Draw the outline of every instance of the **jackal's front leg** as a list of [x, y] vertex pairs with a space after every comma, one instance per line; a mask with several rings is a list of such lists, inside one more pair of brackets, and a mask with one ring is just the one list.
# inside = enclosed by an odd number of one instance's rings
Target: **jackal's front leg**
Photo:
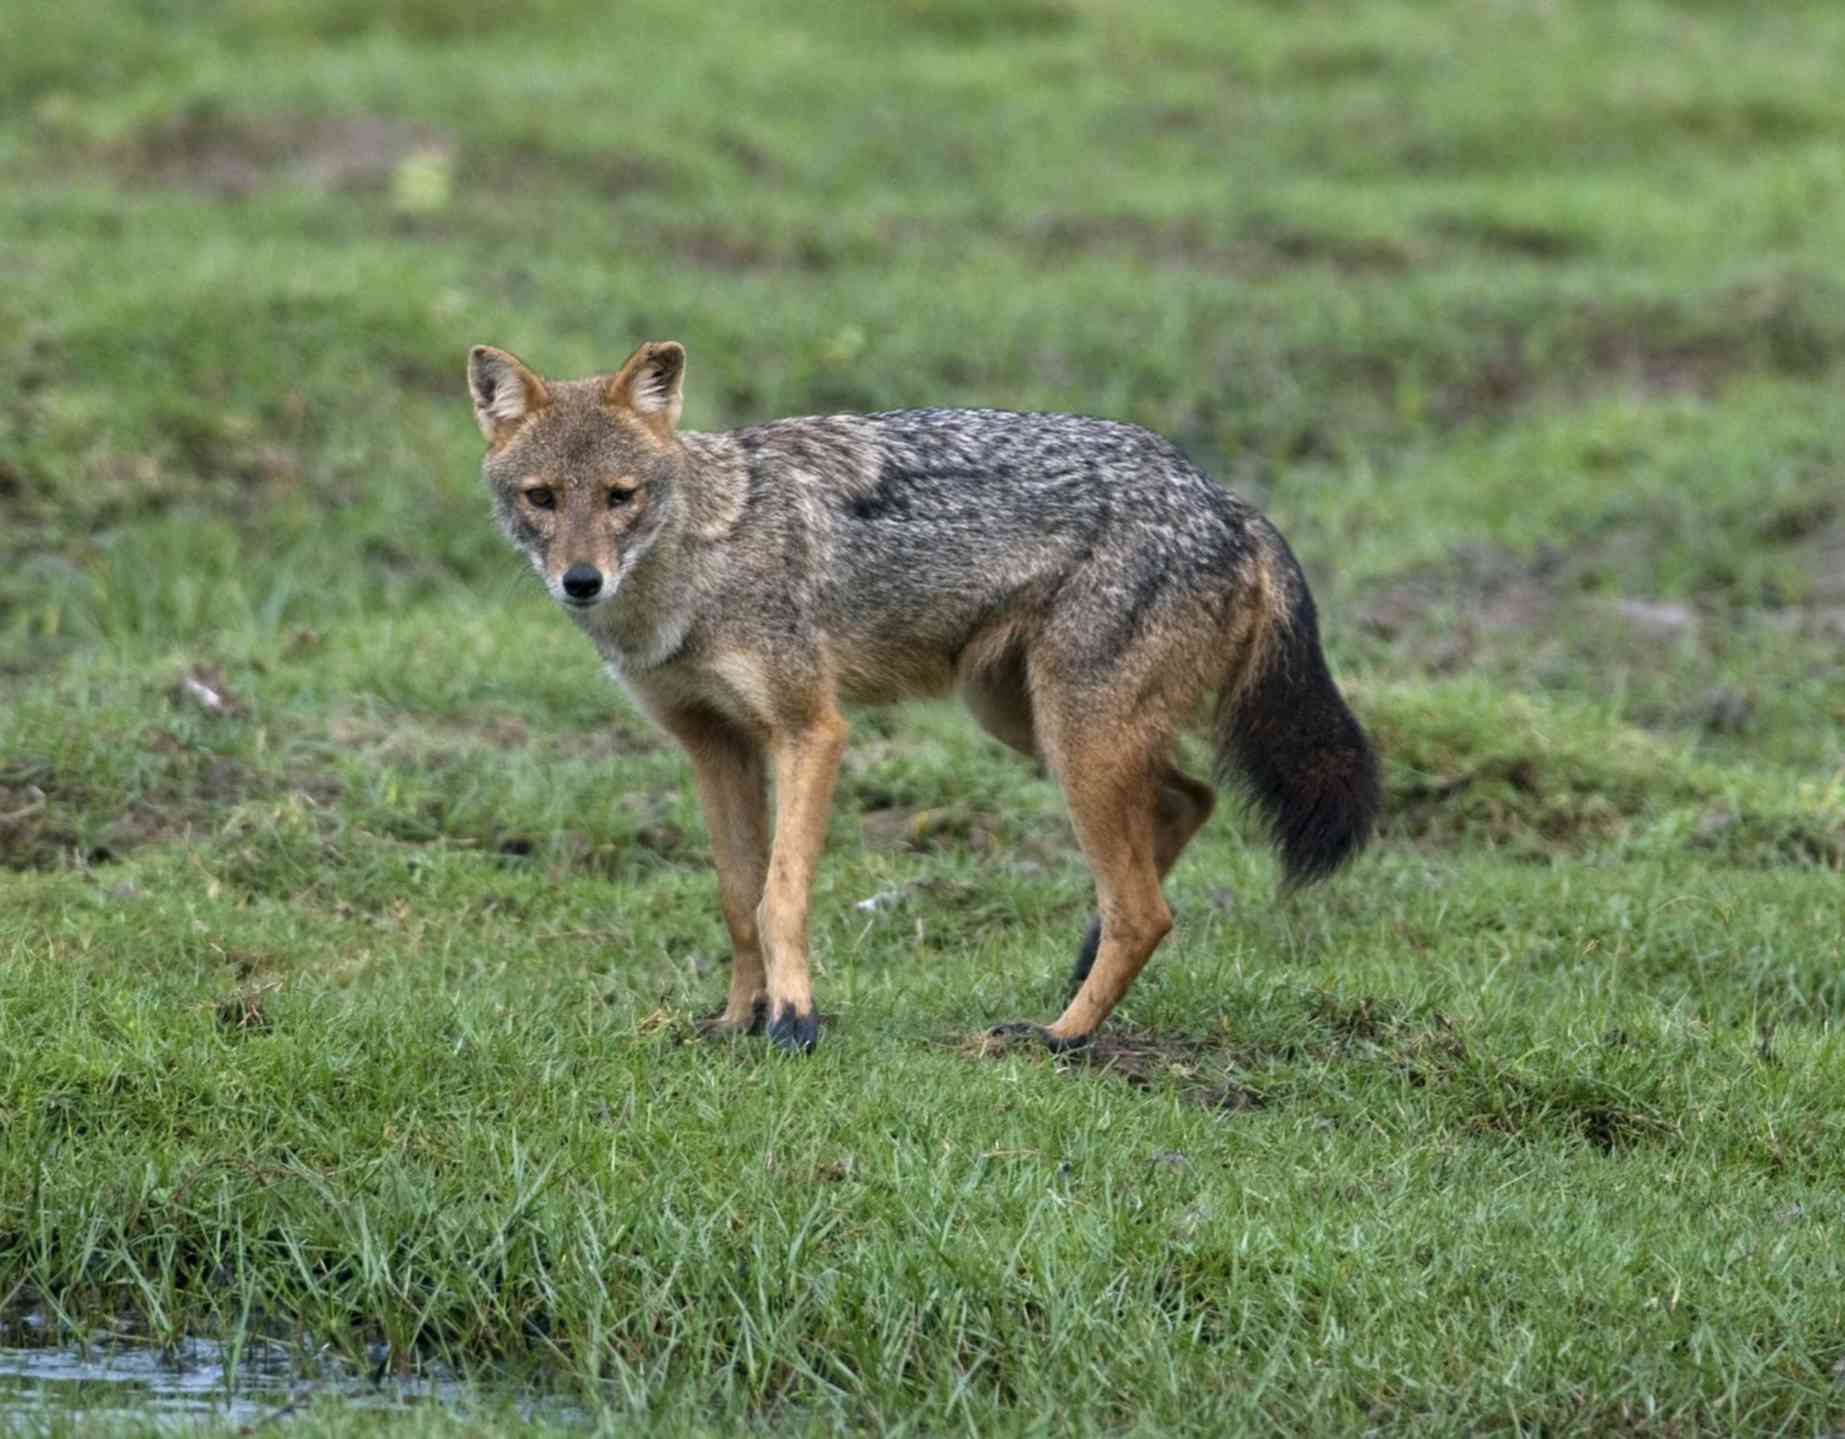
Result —
[[846, 723], [836, 710], [828, 709], [801, 728], [774, 735], [770, 744], [776, 803], [774, 834], [758, 922], [766, 954], [770, 1008], [768, 1034], [777, 1047], [792, 1052], [810, 1052], [819, 1039], [807, 955], [807, 919], [811, 882], [822, 850], [836, 772], [846, 737]]
[[667, 726], [688, 752], [712, 845], [717, 873], [720, 905], [732, 943], [733, 959], [727, 1004], [721, 1012], [701, 1022], [705, 1032], [715, 1034], [754, 1033], [762, 1028], [768, 1017], [768, 986], [757, 915], [764, 891], [769, 849], [765, 759], [760, 746], [747, 734], [722, 719], [703, 713], [672, 715]]

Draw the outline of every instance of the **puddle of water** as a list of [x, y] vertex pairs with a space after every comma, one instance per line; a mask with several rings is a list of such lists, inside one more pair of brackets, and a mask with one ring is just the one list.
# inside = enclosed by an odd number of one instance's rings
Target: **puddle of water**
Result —
[[583, 1411], [508, 1388], [500, 1391], [442, 1376], [373, 1379], [342, 1364], [316, 1359], [313, 1373], [304, 1373], [296, 1355], [284, 1346], [260, 1339], [248, 1340], [229, 1383], [230, 1345], [192, 1337], [168, 1349], [139, 1339], [111, 1336], [78, 1348], [0, 1348], [0, 1432], [9, 1434], [51, 1424], [133, 1420], [161, 1429], [215, 1422], [235, 1429], [284, 1418], [324, 1395], [361, 1408], [394, 1408], [416, 1404], [434, 1404], [461, 1412], [509, 1405], [523, 1418], [587, 1428], [590, 1417]]

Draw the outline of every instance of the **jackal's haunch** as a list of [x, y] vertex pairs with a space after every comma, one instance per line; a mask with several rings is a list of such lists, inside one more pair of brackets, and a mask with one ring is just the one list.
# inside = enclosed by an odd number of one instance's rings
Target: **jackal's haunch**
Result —
[[475, 415], [488, 443], [483, 469], [502, 526], [636, 701], [689, 755], [715, 852], [720, 902], [735, 951], [727, 1004], [709, 1023], [714, 1032], [766, 1032], [783, 1049], [810, 1050], [819, 1034], [807, 960], [807, 905], [847, 726], [843, 706], [958, 690], [981, 725], [1011, 747], [1042, 759], [1060, 783], [1096, 884], [1097, 914], [1078, 956], [1068, 1006], [1050, 1026], [1022, 1026], [1056, 1049], [1084, 1043], [1115, 1007], [1172, 924], [1160, 882], [1214, 807], [1213, 789], [1173, 765], [1175, 736], [1211, 695], [1218, 783], [1237, 776], [1270, 826], [1288, 885], [1322, 879], [1365, 844], [1380, 802], [1375, 756], [1326, 668], [1308, 586], [1276, 529], [1155, 434], [1131, 425], [1067, 415], [943, 409], [788, 419], [722, 433], [678, 431], [685, 349], [664, 341], [642, 345], [615, 375], [547, 381], [504, 350], [475, 347], [467, 371]]

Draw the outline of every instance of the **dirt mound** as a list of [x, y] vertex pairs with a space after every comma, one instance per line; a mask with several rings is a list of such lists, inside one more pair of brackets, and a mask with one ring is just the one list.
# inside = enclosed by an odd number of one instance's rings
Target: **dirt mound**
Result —
[[247, 118], [189, 111], [153, 126], [109, 156], [119, 175], [134, 183], [187, 187], [225, 197], [243, 197], [265, 188], [289, 185], [332, 192], [385, 188], [404, 161], [419, 156], [451, 157], [456, 149], [453, 137], [431, 126], [379, 114], [312, 117], [284, 114]]

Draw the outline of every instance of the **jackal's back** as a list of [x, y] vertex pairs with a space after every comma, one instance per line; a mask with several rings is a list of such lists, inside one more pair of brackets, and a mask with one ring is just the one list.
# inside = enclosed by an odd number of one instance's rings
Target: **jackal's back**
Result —
[[774, 560], [787, 596], [828, 631], [952, 655], [987, 626], [1056, 603], [1067, 613], [1080, 609], [1099, 658], [1119, 651], [1145, 623], [1178, 601], [1216, 596], [1232, 584], [1260, 539], [1250, 529], [1255, 512], [1189, 461], [1175, 445], [1142, 427], [1075, 415], [988, 410], [924, 409], [866, 415], [796, 418], [718, 435], [686, 436], [696, 456], [740, 467], [746, 496], [738, 538]]

